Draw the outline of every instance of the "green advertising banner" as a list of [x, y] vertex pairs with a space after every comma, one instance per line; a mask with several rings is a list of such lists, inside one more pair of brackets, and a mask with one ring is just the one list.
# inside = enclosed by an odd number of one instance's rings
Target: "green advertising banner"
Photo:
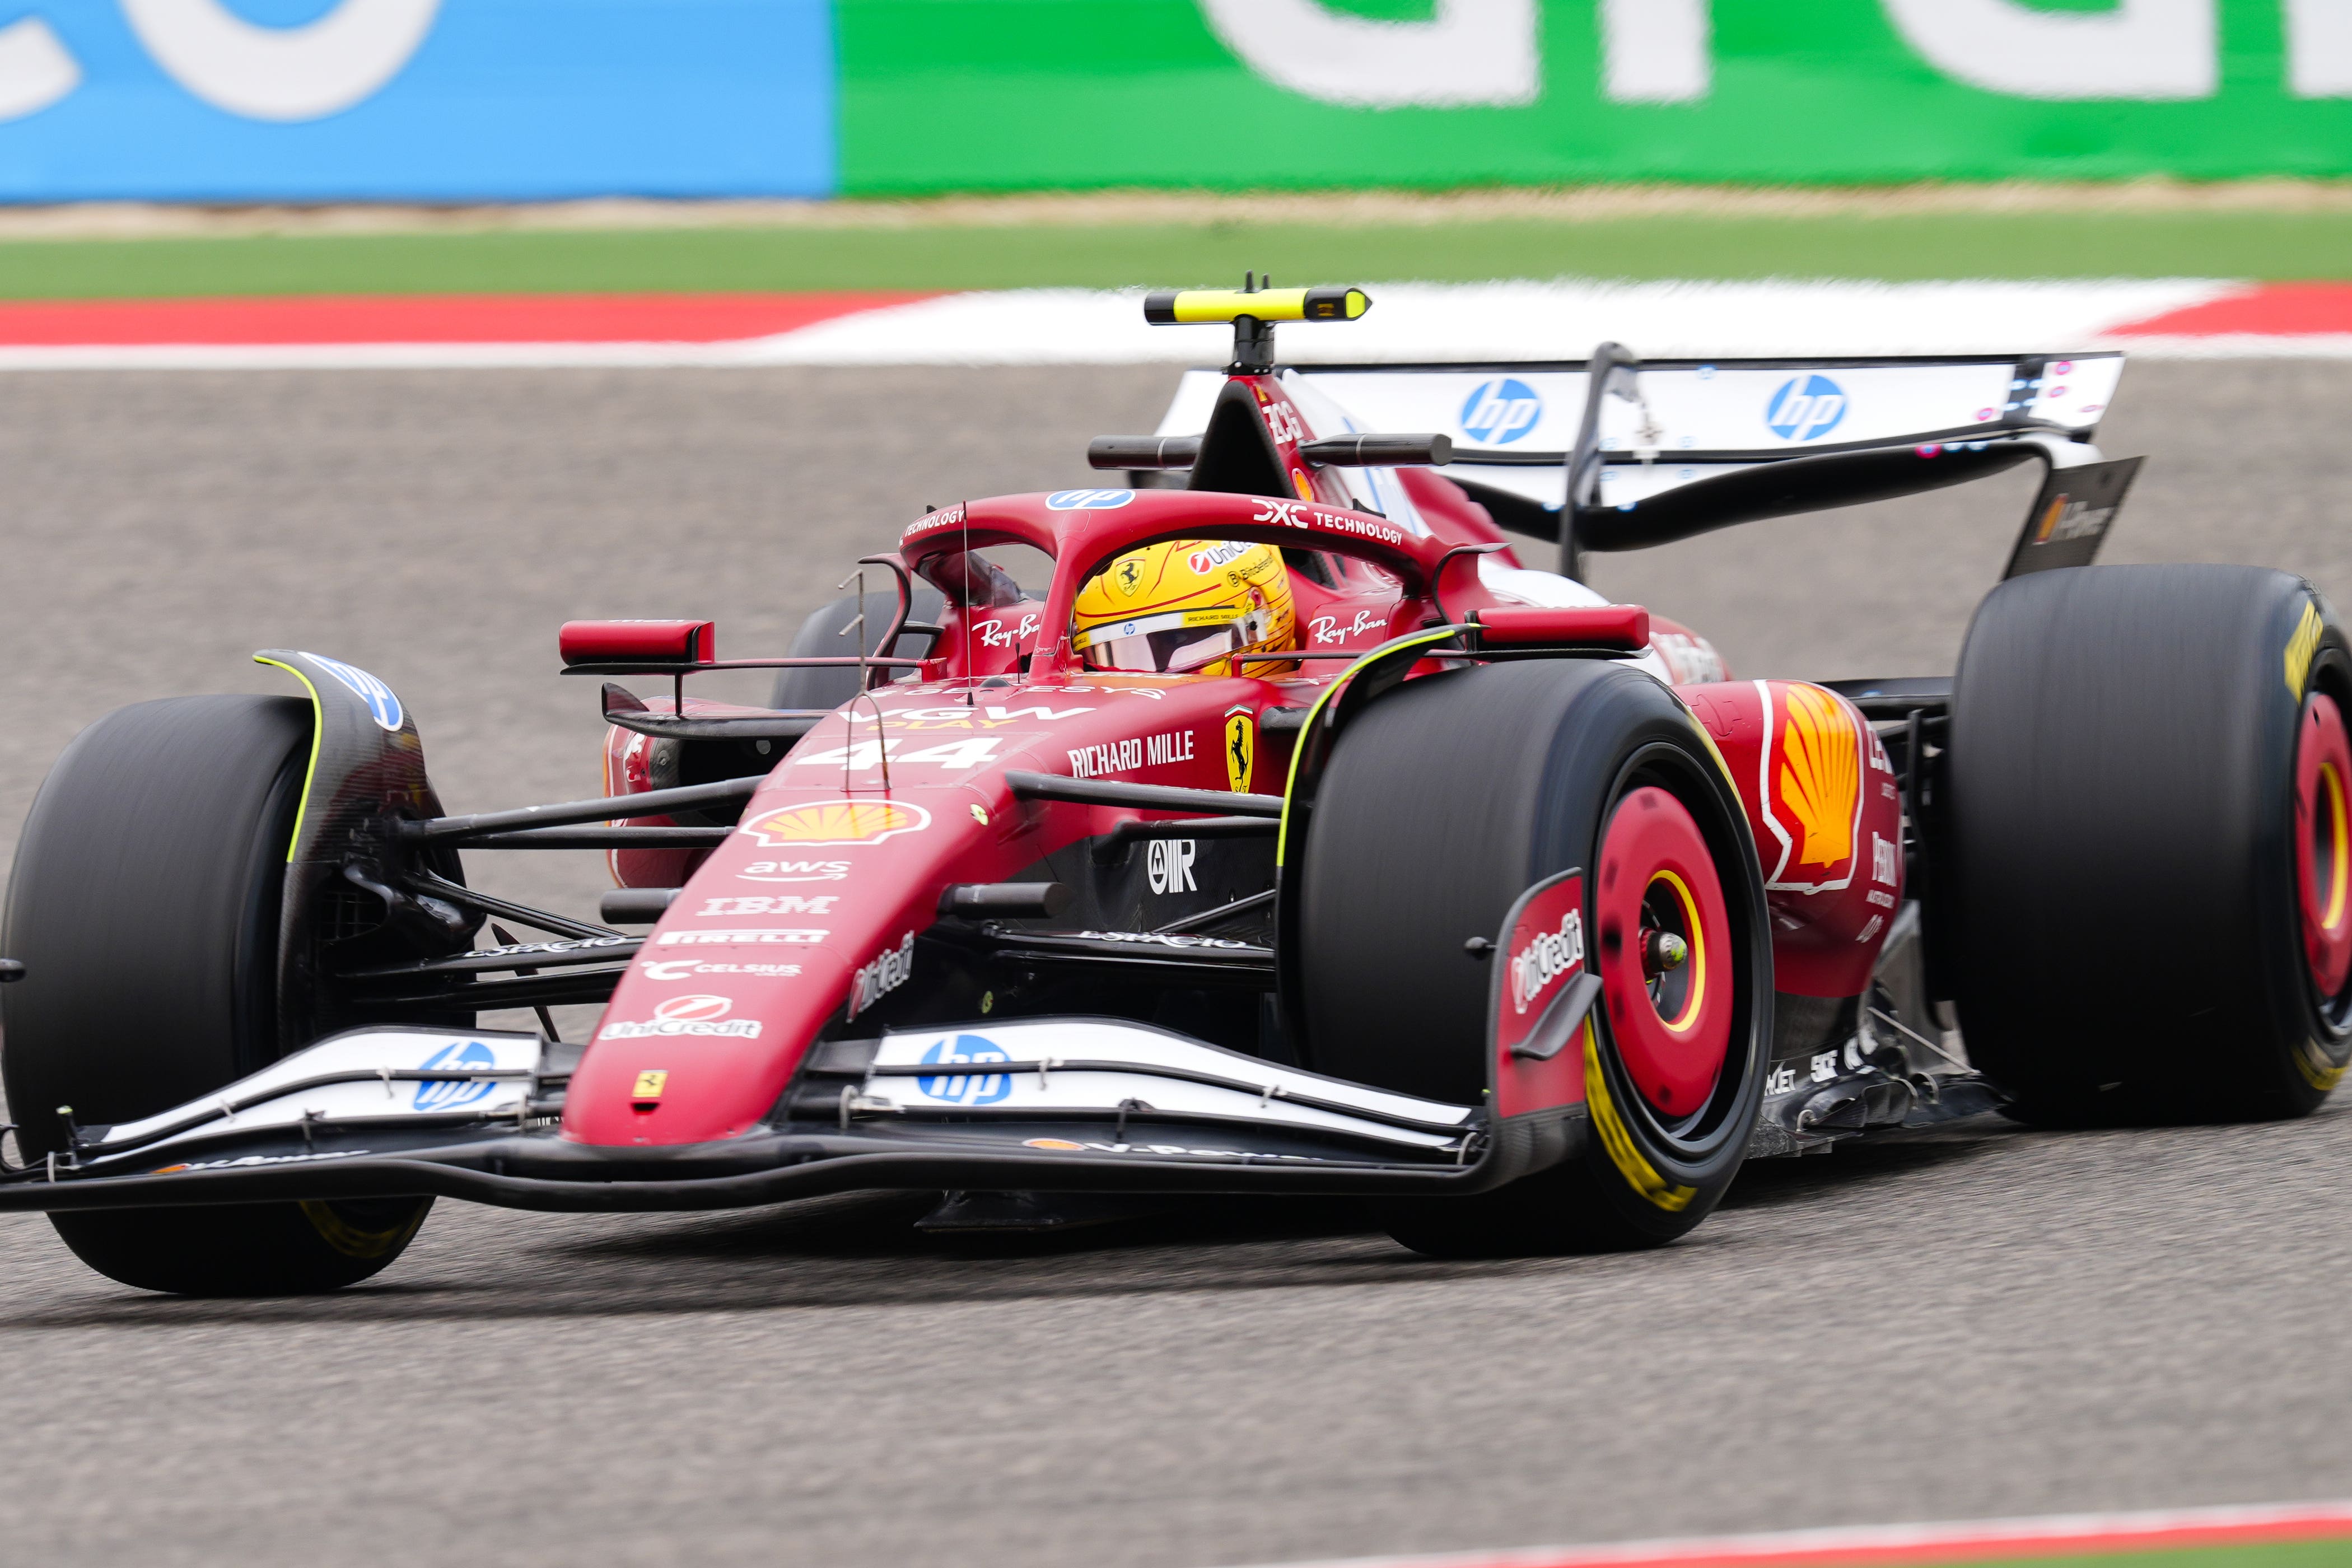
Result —
[[2352, 0], [835, 0], [839, 187], [844, 194], [1135, 185], [1236, 188], [1658, 180], [1832, 183], [2178, 175], [2192, 178], [2352, 174]]

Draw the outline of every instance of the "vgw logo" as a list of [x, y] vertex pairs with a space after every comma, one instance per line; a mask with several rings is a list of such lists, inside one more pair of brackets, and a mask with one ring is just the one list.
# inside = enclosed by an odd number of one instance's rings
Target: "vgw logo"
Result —
[[[959, 1074], [951, 1076], [919, 1076], [915, 1080], [919, 1090], [929, 1098], [950, 1103], [975, 1106], [994, 1104], [1010, 1097], [1012, 1079], [1005, 1074]], [[1013, 1059], [1006, 1048], [981, 1036], [962, 1035], [936, 1043], [925, 1052], [921, 1060], [927, 1065], [1008, 1063]]]
[[1772, 396], [1766, 412], [1766, 423], [1775, 435], [1793, 442], [1809, 442], [1830, 433], [1841, 424], [1848, 407], [1848, 398], [1837, 383], [1824, 376], [1813, 374], [1784, 383]]
[[1514, 377], [1488, 381], [1475, 388], [1462, 408], [1460, 421], [1466, 438], [1495, 445], [1508, 445], [1529, 434], [1542, 416], [1542, 398], [1528, 384]]
[[[493, 1080], [434, 1079], [418, 1083], [414, 1099], [414, 1108], [419, 1110], [446, 1110], [469, 1105], [488, 1096], [496, 1086]], [[495, 1053], [482, 1042], [474, 1041], [443, 1047], [421, 1064], [420, 1070], [457, 1071], [474, 1068], [495, 1069], [499, 1063]]]

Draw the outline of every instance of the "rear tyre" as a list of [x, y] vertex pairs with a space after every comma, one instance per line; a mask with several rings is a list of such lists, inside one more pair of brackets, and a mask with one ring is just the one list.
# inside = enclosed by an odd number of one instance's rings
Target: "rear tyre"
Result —
[[[279, 917], [286, 858], [305, 779], [312, 720], [308, 702], [251, 695], [167, 699], [118, 710], [82, 731], [50, 771], [28, 816], [8, 887], [4, 948], [26, 964], [26, 976], [0, 995], [5, 1038], [0, 1064], [25, 1150], [36, 1156], [68, 1147], [60, 1106], [84, 1124], [110, 1124], [148, 1116], [198, 1097], [266, 1066], [278, 1052], [277, 979]], [[370, 1277], [399, 1256], [429, 1209], [430, 1198], [56, 1214], [50, 1218], [69, 1248], [99, 1272], [135, 1288], [195, 1295], [273, 1295], [331, 1289]]]
[[[858, 695], [858, 674], [854, 667], [788, 668], [780, 671], [771, 691], [771, 708], [831, 710]], [[860, 612], [861, 596], [849, 594], [811, 613], [793, 639], [789, 654], [794, 658], [854, 657], [860, 652], [857, 631], [848, 629]], [[898, 595], [894, 589], [864, 594], [866, 652], [878, 651], [878, 639], [897, 616]], [[936, 625], [945, 601], [938, 589], [918, 585], [910, 595], [909, 620]], [[900, 637], [895, 657], [927, 658], [934, 639], [929, 633], [908, 632]]]
[[2352, 710], [2352, 662], [2334, 616], [2305, 582], [2276, 571], [2203, 565], [2082, 567], [2006, 582], [1979, 606], [1959, 661], [1942, 796], [1943, 846], [1930, 928], [1974, 1064], [2012, 1094], [2019, 1119], [2049, 1124], [2243, 1120], [2302, 1115], [2320, 1104], [2352, 1059], [2352, 904], [2347, 904], [2347, 791], [2352, 766], [2344, 715]]
[[[1474, 958], [1465, 942], [1495, 940], [1520, 893], [1568, 868], [1585, 868], [1588, 960], [1604, 984], [1583, 1040], [1588, 1125], [1566, 1159], [1478, 1197], [1391, 1203], [1381, 1212], [1390, 1234], [1416, 1251], [1452, 1257], [1597, 1251], [1660, 1245], [1691, 1231], [1717, 1203], [1740, 1166], [1760, 1103], [1770, 1029], [1771, 965], [1761, 877], [1740, 805], [1693, 719], [1667, 689], [1643, 673], [1612, 664], [1531, 661], [1425, 676], [1379, 698], [1340, 736], [1318, 790], [1302, 857], [1297, 950], [1311, 1065], [1318, 1071], [1458, 1104], [1479, 1104], [1488, 1087], [1490, 957]], [[1679, 936], [1690, 953], [1682, 968], [1651, 972], [1645, 932]]]

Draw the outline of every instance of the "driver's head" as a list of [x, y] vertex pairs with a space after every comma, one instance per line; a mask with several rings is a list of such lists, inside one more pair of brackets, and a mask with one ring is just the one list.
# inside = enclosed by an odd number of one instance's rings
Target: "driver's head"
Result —
[[[1117, 557], [1082, 588], [1076, 600], [1071, 641], [1090, 668], [1178, 673], [1204, 669], [1229, 654], [1286, 653], [1296, 649], [1294, 606], [1286, 566], [1275, 547], [1234, 542], [1170, 541], [1142, 547]], [[1286, 673], [1288, 666], [1259, 660], [1244, 666], [1240, 672], [1255, 678]]]

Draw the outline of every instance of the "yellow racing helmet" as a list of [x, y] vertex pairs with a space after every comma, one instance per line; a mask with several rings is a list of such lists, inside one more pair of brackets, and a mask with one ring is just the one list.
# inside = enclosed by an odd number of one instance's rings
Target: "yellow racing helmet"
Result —
[[[1172, 673], [1206, 670], [1231, 654], [1286, 653], [1296, 648], [1296, 616], [1287, 571], [1279, 551], [1270, 545], [1181, 539], [1155, 543], [1118, 555], [1082, 588], [1075, 603], [1071, 643], [1090, 668]], [[1261, 660], [1244, 665], [1239, 673], [1260, 678], [1287, 673], [1290, 666]]]

